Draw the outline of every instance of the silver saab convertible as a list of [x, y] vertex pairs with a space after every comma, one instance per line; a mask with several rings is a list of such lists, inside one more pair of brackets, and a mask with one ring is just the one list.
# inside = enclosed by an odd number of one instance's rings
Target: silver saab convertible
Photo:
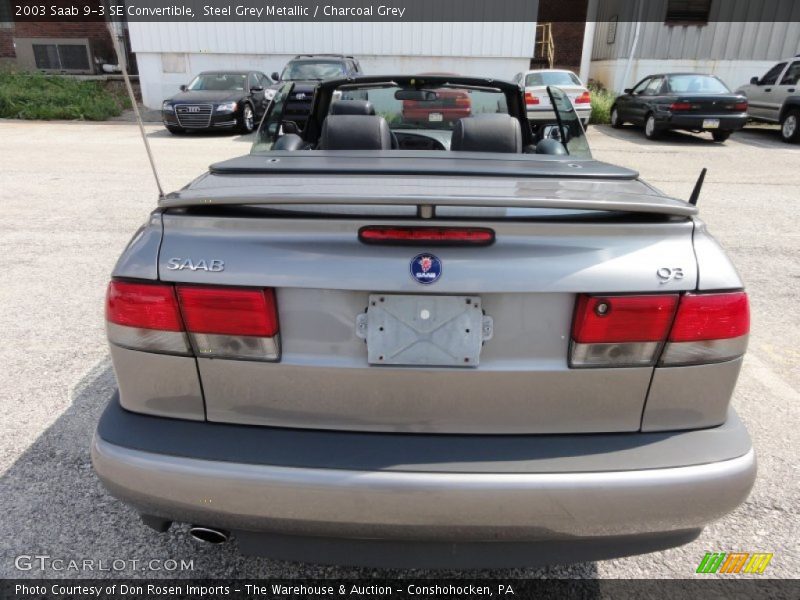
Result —
[[[697, 215], [699, 181], [689, 201], [667, 197], [627, 169], [592, 160], [578, 116], [562, 90], [548, 90], [560, 123], [536, 139], [528, 126], [523, 92], [515, 83], [443, 75], [358, 78], [321, 83], [304, 129], [282, 118], [293, 83], [282, 86], [265, 117], [250, 155], [215, 164], [182, 190], [166, 195], [124, 251], [113, 272], [106, 302], [107, 331], [119, 388], [100, 420], [92, 447], [94, 469], [111, 493], [136, 509], [146, 524], [163, 533], [174, 522], [189, 523], [194, 537], [216, 543], [235, 537], [242, 552], [314, 562], [403, 567], [499, 567], [594, 560], [659, 550], [688, 542], [747, 498], [757, 469], [748, 433], [729, 404], [749, 338], [749, 304], [737, 271]], [[469, 97], [470, 115], [455, 120], [444, 118], [449, 98]], [[410, 105], [427, 117], [405, 122]]]

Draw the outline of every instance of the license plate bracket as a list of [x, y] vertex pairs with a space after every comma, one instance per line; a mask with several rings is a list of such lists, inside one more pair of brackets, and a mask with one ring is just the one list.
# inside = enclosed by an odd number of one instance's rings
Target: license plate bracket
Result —
[[371, 294], [366, 312], [357, 317], [356, 335], [366, 340], [369, 365], [384, 365], [472, 367], [478, 366], [483, 342], [491, 338], [493, 331], [492, 318], [483, 314], [480, 296], [452, 296]]

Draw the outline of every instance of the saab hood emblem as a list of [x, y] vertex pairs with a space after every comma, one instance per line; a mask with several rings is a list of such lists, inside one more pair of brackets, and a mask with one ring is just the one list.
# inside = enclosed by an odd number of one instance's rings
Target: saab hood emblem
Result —
[[413, 279], [421, 284], [432, 284], [440, 278], [442, 271], [442, 264], [439, 258], [431, 254], [420, 254], [412, 259], [410, 265], [410, 271]]

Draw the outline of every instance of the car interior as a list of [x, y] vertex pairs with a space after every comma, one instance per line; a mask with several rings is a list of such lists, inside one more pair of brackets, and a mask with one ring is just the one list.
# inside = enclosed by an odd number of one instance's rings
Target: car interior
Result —
[[[338, 100], [332, 102], [330, 110], [323, 122], [321, 131], [316, 145], [306, 141], [296, 133], [285, 133], [276, 140], [273, 150], [394, 150], [448, 150], [439, 131], [435, 134], [422, 131], [409, 132], [392, 130], [384, 117], [376, 114], [373, 104], [366, 100]], [[519, 120], [508, 114], [496, 113], [486, 113], [458, 119], [453, 125], [448, 149], [455, 152], [479, 152], [545, 154], [566, 155], [567, 151], [559, 141], [544, 137], [536, 141], [535, 145], [523, 146], [522, 126]]]

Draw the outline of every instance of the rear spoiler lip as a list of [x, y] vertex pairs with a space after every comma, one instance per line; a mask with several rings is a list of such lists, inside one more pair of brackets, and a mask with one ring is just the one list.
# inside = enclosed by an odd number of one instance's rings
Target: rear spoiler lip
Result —
[[272, 192], [264, 188], [270, 184], [266, 180], [264, 185], [225, 187], [216, 187], [212, 190], [194, 190], [190, 188], [168, 194], [158, 205], [164, 208], [173, 208], [199, 206], [248, 205], [364, 205], [437, 206], [568, 209], [657, 214], [686, 217], [695, 216], [698, 212], [696, 207], [681, 200], [664, 196], [618, 192], [607, 193], [561, 190], [556, 197], [549, 196], [539, 197], [460, 195], [454, 196], [384, 194], [378, 192], [368, 195], [335, 193], [303, 193], [301, 188], [296, 193]]
[[375, 151], [341, 150], [314, 150], [313, 152], [275, 151], [242, 156], [211, 164], [208, 171], [213, 175], [320, 175], [413, 176], [445, 176], [541, 179], [608, 180], [630, 181], [638, 178], [639, 172], [585, 157], [537, 155], [535, 161], [527, 154], [506, 154], [479, 152], [440, 152], [397, 150]]

